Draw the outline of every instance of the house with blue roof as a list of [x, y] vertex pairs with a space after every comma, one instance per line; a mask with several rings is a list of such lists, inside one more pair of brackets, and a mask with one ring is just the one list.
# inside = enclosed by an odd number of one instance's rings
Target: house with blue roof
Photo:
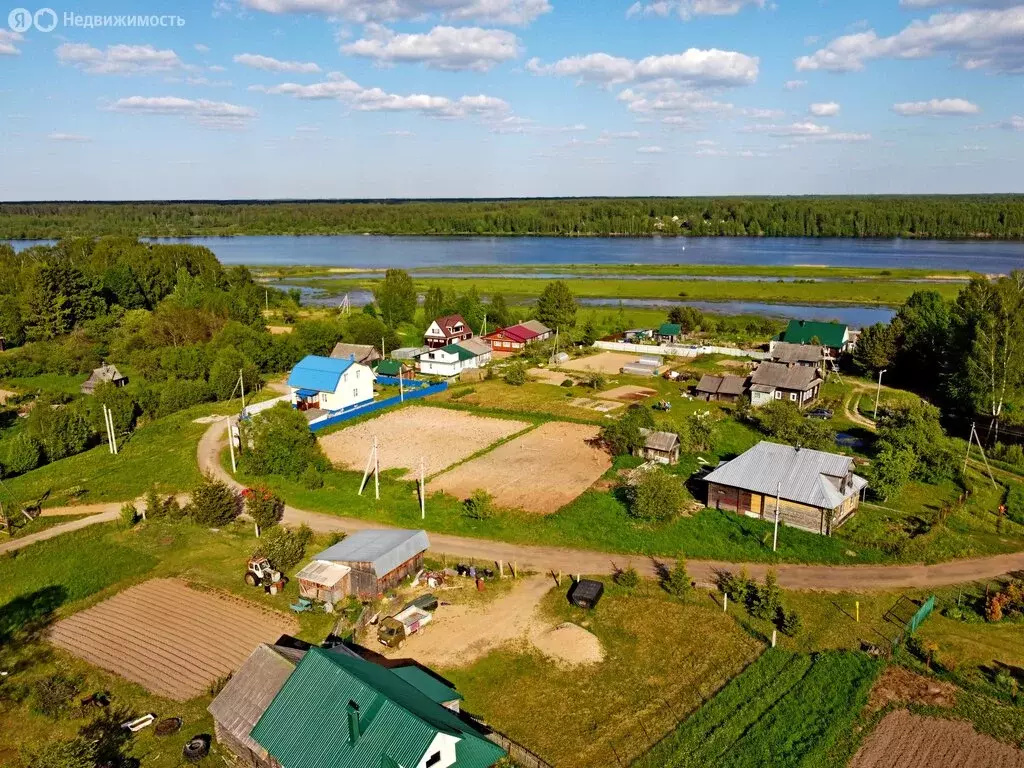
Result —
[[343, 359], [309, 355], [296, 365], [289, 376], [287, 383], [291, 391], [293, 405], [303, 411], [316, 409], [334, 413], [345, 411], [372, 402], [374, 398], [374, 372], [367, 366], [357, 362], [352, 355]]

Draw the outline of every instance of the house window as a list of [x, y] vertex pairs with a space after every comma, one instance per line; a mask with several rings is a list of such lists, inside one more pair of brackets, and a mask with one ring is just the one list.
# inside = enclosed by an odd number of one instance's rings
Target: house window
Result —
[[789, 392], [789, 397], [791, 401], [796, 401], [797, 397], [796, 398], [796, 393], [791, 392], [790, 394]]
[[354, 388], [353, 391], [353, 397], [358, 398], [359, 394], [359, 392], [358, 388]]
[[427, 768], [431, 766], [435, 765], [441, 761], [441, 752], [439, 751], [431, 755], [425, 764]]
[[321, 402], [326, 402], [327, 400], [327, 393], [320, 393], [319, 398]]
[[780, 391], [776, 390], [774, 394], [775, 399], [780, 400], [782, 399], [782, 394]]

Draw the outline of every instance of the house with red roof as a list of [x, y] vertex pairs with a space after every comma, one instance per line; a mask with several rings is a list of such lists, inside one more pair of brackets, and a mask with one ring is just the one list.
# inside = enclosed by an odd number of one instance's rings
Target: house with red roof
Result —
[[424, 335], [425, 345], [431, 349], [438, 349], [457, 342], [467, 340], [473, 337], [473, 332], [461, 315], [455, 314], [436, 318], [430, 325]]
[[500, 328], [482, 337], [491, 347], [495, 352], [511, 352], [522, 350], [528, 344], [550, 338], [553, 332], [537, 320], [531, 320], [505, 328]]

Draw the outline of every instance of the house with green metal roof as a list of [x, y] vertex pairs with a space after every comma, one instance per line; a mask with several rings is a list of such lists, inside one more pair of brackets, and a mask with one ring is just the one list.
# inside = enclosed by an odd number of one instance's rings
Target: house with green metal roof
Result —
[[434, 375], [448, 377], [456, 376], [465, 370], [483, 367], [491, 358], [491, 350], [489, 346], [474, 339], [470, 339], [425, 352], [418, 357], [419, 371], [425, 375]]
[[400, 376], [403, 378], [412, 378], [415, 374], [415, 370], [401, 360], [395, 359], [383, 359], [376, 363], [375, 372], [377, 376], [396, 378]]
[[681, 325], [674, 323], [663, 323], [659, 328], [657, 332], [658, 341], [672, 343], [678, 340], [682, 332]]
[[851, 350], [852, 340], [848, 326], [844, 324], [802, 320], [790, 320], [786, 329], [773, 341], [784, 342], [788, 344], [805, 344], [828, 347], [834, 356]]
[[251, 739], [263, 748], [282, 768], [490, 768], [507, 753], [437, 700], [449, 695], [437, 687], [445, 685], [428, 675], [401, 674], [358, 657], [319, 648], [310, 648], [250, 732]]

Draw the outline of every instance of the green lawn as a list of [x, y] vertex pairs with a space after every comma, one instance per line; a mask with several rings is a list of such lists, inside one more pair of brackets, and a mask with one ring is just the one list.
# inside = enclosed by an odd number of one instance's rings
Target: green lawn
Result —
[[598, 637], [606, 654], [603, 663], [572, 670], [560, 667], [534, 650], [512, 647], [495, 651], [466, 667], [441, 670], [466, 697], [466, 707], [485, 718], [493, 727], [519, 740], [553, 764], [589, 768], [603, 768], [625, 763], [642, 753], [760, 652], [762, 647], [717, 610], [702, 591], [682, 601], [671, 598], [650, 582], [631, 592], [609, 582], [598, 609], [589, 612], [570, 606], [565, 599], [567, 580], [560, 589], [550, 591], [542, 605], [545, 614], [555, 622], [576, 622]]
[[44, 508], [72, 503], [91, 503], [135, 499], [155, 485], [164, 493], [184, 491], [195, 485], [200, 477], [196, 456], [197, 443], [209, 424], [196, 424], [194, 419], [216, 413], [225, 414], [238, 410], [236, 402], [200, 406], [150, 422], [142, 426], [121, 446], [119, 455], [111, 455], [106, 445], [101, 445], [83, 453], [49, 464], [20, 476], [3, 480], [7, 490], [4, 499], [9, 501], [11, 497], [22, 503], [43, 499]]
[[796, 654], [776, 649], [767, 651], [646, 756], [633, 764], [639, 768], [660, 768], [714, 766], [722, 768], [802, 768], [836, 765], [832, 752], [851, 727], [867, 700], [868, 692], [882, 665], [863, 654], [846, 652], [822, 653], [813, 656]]
[[0, 388], [6, 388], [29, 393], [39, 391], [46, 393], [55, 393], [73, 395], [81, 395], [81, 386], [88, 378], [87, 374], [66, 375], [51, 373], [47, 373], [29, 377], [16, 377], [0, 381]]
[[[147, 768], [176, 768], [181, 765], [181, 745], [195, 733], [212, 733], [212, 723], [206, 709], [212, 697], [205, 695], [183, 703], [163, 699], [134, 684], [100, 670], [46, 644], [28, 631], [87, 607], [131, 585], [154, 577], [180, 577], [201, 587], [217, 587], [283, 613], [297, 596], [297, 583], [289, 583], [283, 595], [272, 596], [250, 588], [242, 581], [246, 559], [257, 545], [250, 524], [236, 524], [214, 532], [183, 522], [150, 521], [124, 531], [114, 524], [103, 524], [31, 546], [15, 554], [0, 558], [0, 667], [12, 673], [3, 683], [4, 695], [0, 697], [0, 764], [18, 766], [19, 747], [33, 748], [49, 740], [74, 736], [94, 715], [74, 708], [56, 721], [31, 710], [32, 683], [60, 668], [81, 678], [80, 697], [99, 691], [110, 692], [112, 717], [119, 723], [145, 712], [155, 712], [159, 717], [180, 716], [186, 723], [178, 735], [158, 740], [150, 727], [130, 739], [126, 753], [141, 760]], [[317, 643], [325, 637], [337, 617], [320, 612], [299, 614], [300, 638]], [[311, 552], [328, 543], [322, 536], [308, 546]], [[224, 756], [216, 744], [210, 758], [218, 761]]]

